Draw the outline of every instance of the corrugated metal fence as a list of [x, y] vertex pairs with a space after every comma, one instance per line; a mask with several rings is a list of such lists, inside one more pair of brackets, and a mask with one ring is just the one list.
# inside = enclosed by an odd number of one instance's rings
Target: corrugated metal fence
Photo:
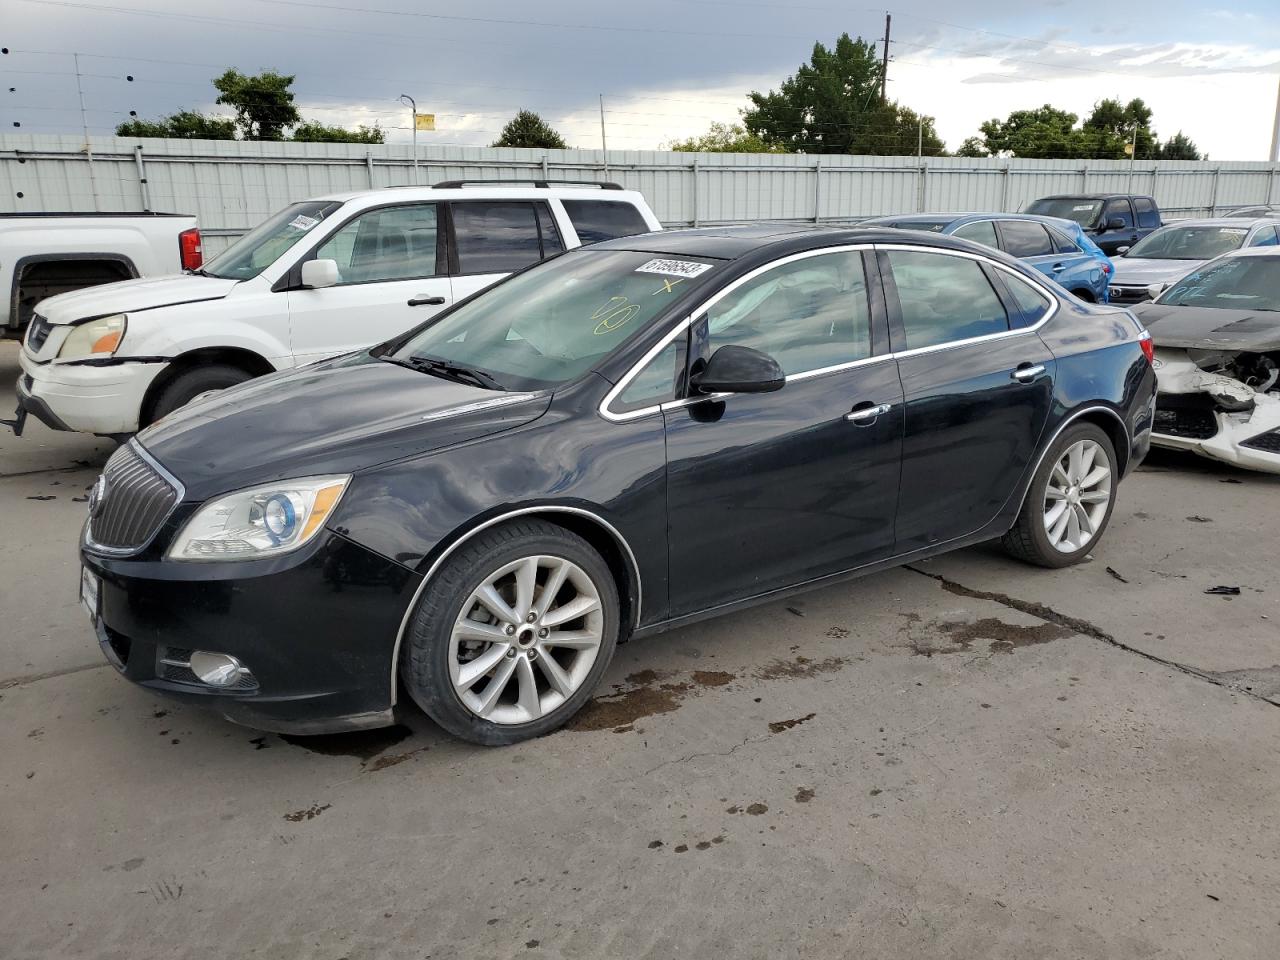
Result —
[[680, 153], [639, 151], [547, 150], [470, 147], [420, 146], [416, 171], [411, 148], [398, 145], [310, 144], [94, 137], [88, 143], [76, 135], [0, 135], [0, 212], [156, 210], [197, 214], [207, 239], [207, 253], [215, 253], [233, 238], [290, 202], [328, 193], [459, 179], [539, 178], [616, 181], [643, 192], [659, 218], [670, 227], [769, 219], [835, 222], [860, 217], [919, 211], [1018, 210], [1031, 200], [1047, 194], [1102, 191], [1152, 193], [1168, 217], [1208, 215], [1244, 205], [1280, 201], [1280, 166], [1263, 162], [1047, 160]]

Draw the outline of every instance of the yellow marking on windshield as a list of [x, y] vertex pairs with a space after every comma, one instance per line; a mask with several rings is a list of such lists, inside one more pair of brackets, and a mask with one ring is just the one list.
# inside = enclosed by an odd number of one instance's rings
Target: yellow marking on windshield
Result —
[[594, 335], [602, 335], [613, 332], [619, 329], [632, 319], [640, 312], [640, 306], [629, 302], [628, 298], [624, 296], [613, 296], [592, 314], [590, 319], [599, 321], [594, 331]]
[[652, 297], [664, 292], [668, 293], [673, 292], [674, 286], [683, 281], [686, 278], [680, 278], [673, 280], [662, 280], [663, 287], [653, 292]]

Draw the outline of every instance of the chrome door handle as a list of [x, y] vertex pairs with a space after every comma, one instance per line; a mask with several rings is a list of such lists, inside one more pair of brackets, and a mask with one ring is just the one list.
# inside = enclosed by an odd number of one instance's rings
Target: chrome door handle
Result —
[[1065, 269], [1065, 265], [1061, 263], [1057, 263], [1051, 268], [1053, 272], [1060, 272]]
[[1011, 373], [1011, 378], [1020, 382], [1026, 383], [1031, 381], [1041, 374], [1045, 372], [1045, 365], [1035, 364], [1037, 365], [1023, 366], [1016, 369]]
[[845, 420], [850, 422], [859, 423], [867, 423], [886, 413], [891, 409], [892, 405], [887, 403], [883, 403], [878, 405], [856, 409], [845, 415]]

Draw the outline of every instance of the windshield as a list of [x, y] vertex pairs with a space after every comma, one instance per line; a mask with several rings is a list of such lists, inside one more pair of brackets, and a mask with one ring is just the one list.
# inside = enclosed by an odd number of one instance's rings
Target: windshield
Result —
[[1219, 261], [1192, 272], [1168, 289], [1156, 302], [1162, 305], [1185, 306], [1254, 310], [1273, 312], [1280, 311], [1280, 256], [1238, 256]]
[[719, 262], [684, 256], [678, 258], [633, 251], [576, 250], [511, 278], [435, 321], [402, 343], [387, 359], [407, 364], [428, 359], [480, 372], [508, 389], [544, 389], [575, 379], [647, 326], [656, 316], [706, 283]]
[[1164, 227], [1136, 244], [1127, 252], [1126, 257], [1135, 258], [1178, 260], [1209, 260], [1223, 254], [1240, 248], [1249, 232], [1247, 228], [1211, 226]]
[[1090, 227], [1098, 220], [1103, 201], [1074, 198], [1045, 198], [1033, 202], [1023, 212], [1040, 215], [1051, 216], [1074, 221], [1084, 227]]
[[324, 219], [343, 205], [337, 201], [307, 201], [286, 207], [249, 232], [204, 266], [202, 273], [210, 276], [247, 281], [255, 277], [293, 246]]

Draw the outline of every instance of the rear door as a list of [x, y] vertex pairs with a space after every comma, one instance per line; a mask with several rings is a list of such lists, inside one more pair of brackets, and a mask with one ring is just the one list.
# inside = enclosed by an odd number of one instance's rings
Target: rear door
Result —
[[[978, 531], [995, 517], [1031, 463], [1052, 404], [1054, 359], [1033, 328], [1051, 306], [1049, 298], [985, 260], [961, 253], [886, 246], [878, 249], [888, 306], [889, 326], [904, 393], [905, 419], [895, 553], [905, 553], [955, 540]], [[1030, 301], [1024, 308], [1008, 291], [1004, 278], [1011, 284], [1022, 284]]]
[[491, 199], [458, 201], [449, 203], [451, 226], [450, 264], [454, 300], [461, 300], [514, 272], [564, 250], [565, 246], [546, 201]]
[[304, 260], [331, 259], [337, 263], [340, 280], [337, 285], [318, 289], [290, 289], [288, 295], [291, 349], [299, 365], [385, 341], [424, 320], [452, 301], [451, 283], [444, 268], [438, 203], [412, 203], [368, 209], [343, 224], [306, 256]]
[[902, 432], [902, 394], [895, 363], [888, 353], [882, 301], [872, 257], [856, 249], [795, 256], [738, 283], [693, 319], [689, 341], [689, 370], [694, 372], [721, 346], [738, 343], [773, 355], [787, 375], [786, 385], [778, 392], [680, 401], [665, 406], [668, 468], [668, 527], [671, 615], [695, 612], [886, 558], [892, 550]]
[[1002, 239], [1002, 248], [1013, 257], [1023, 260], [1049, 278], [1056, 279], [1066, 268], [1066, 262], [1056, 254], [1054, 242], [1045, 226], [1033, 221], [1006, 219], [996, 222]]

